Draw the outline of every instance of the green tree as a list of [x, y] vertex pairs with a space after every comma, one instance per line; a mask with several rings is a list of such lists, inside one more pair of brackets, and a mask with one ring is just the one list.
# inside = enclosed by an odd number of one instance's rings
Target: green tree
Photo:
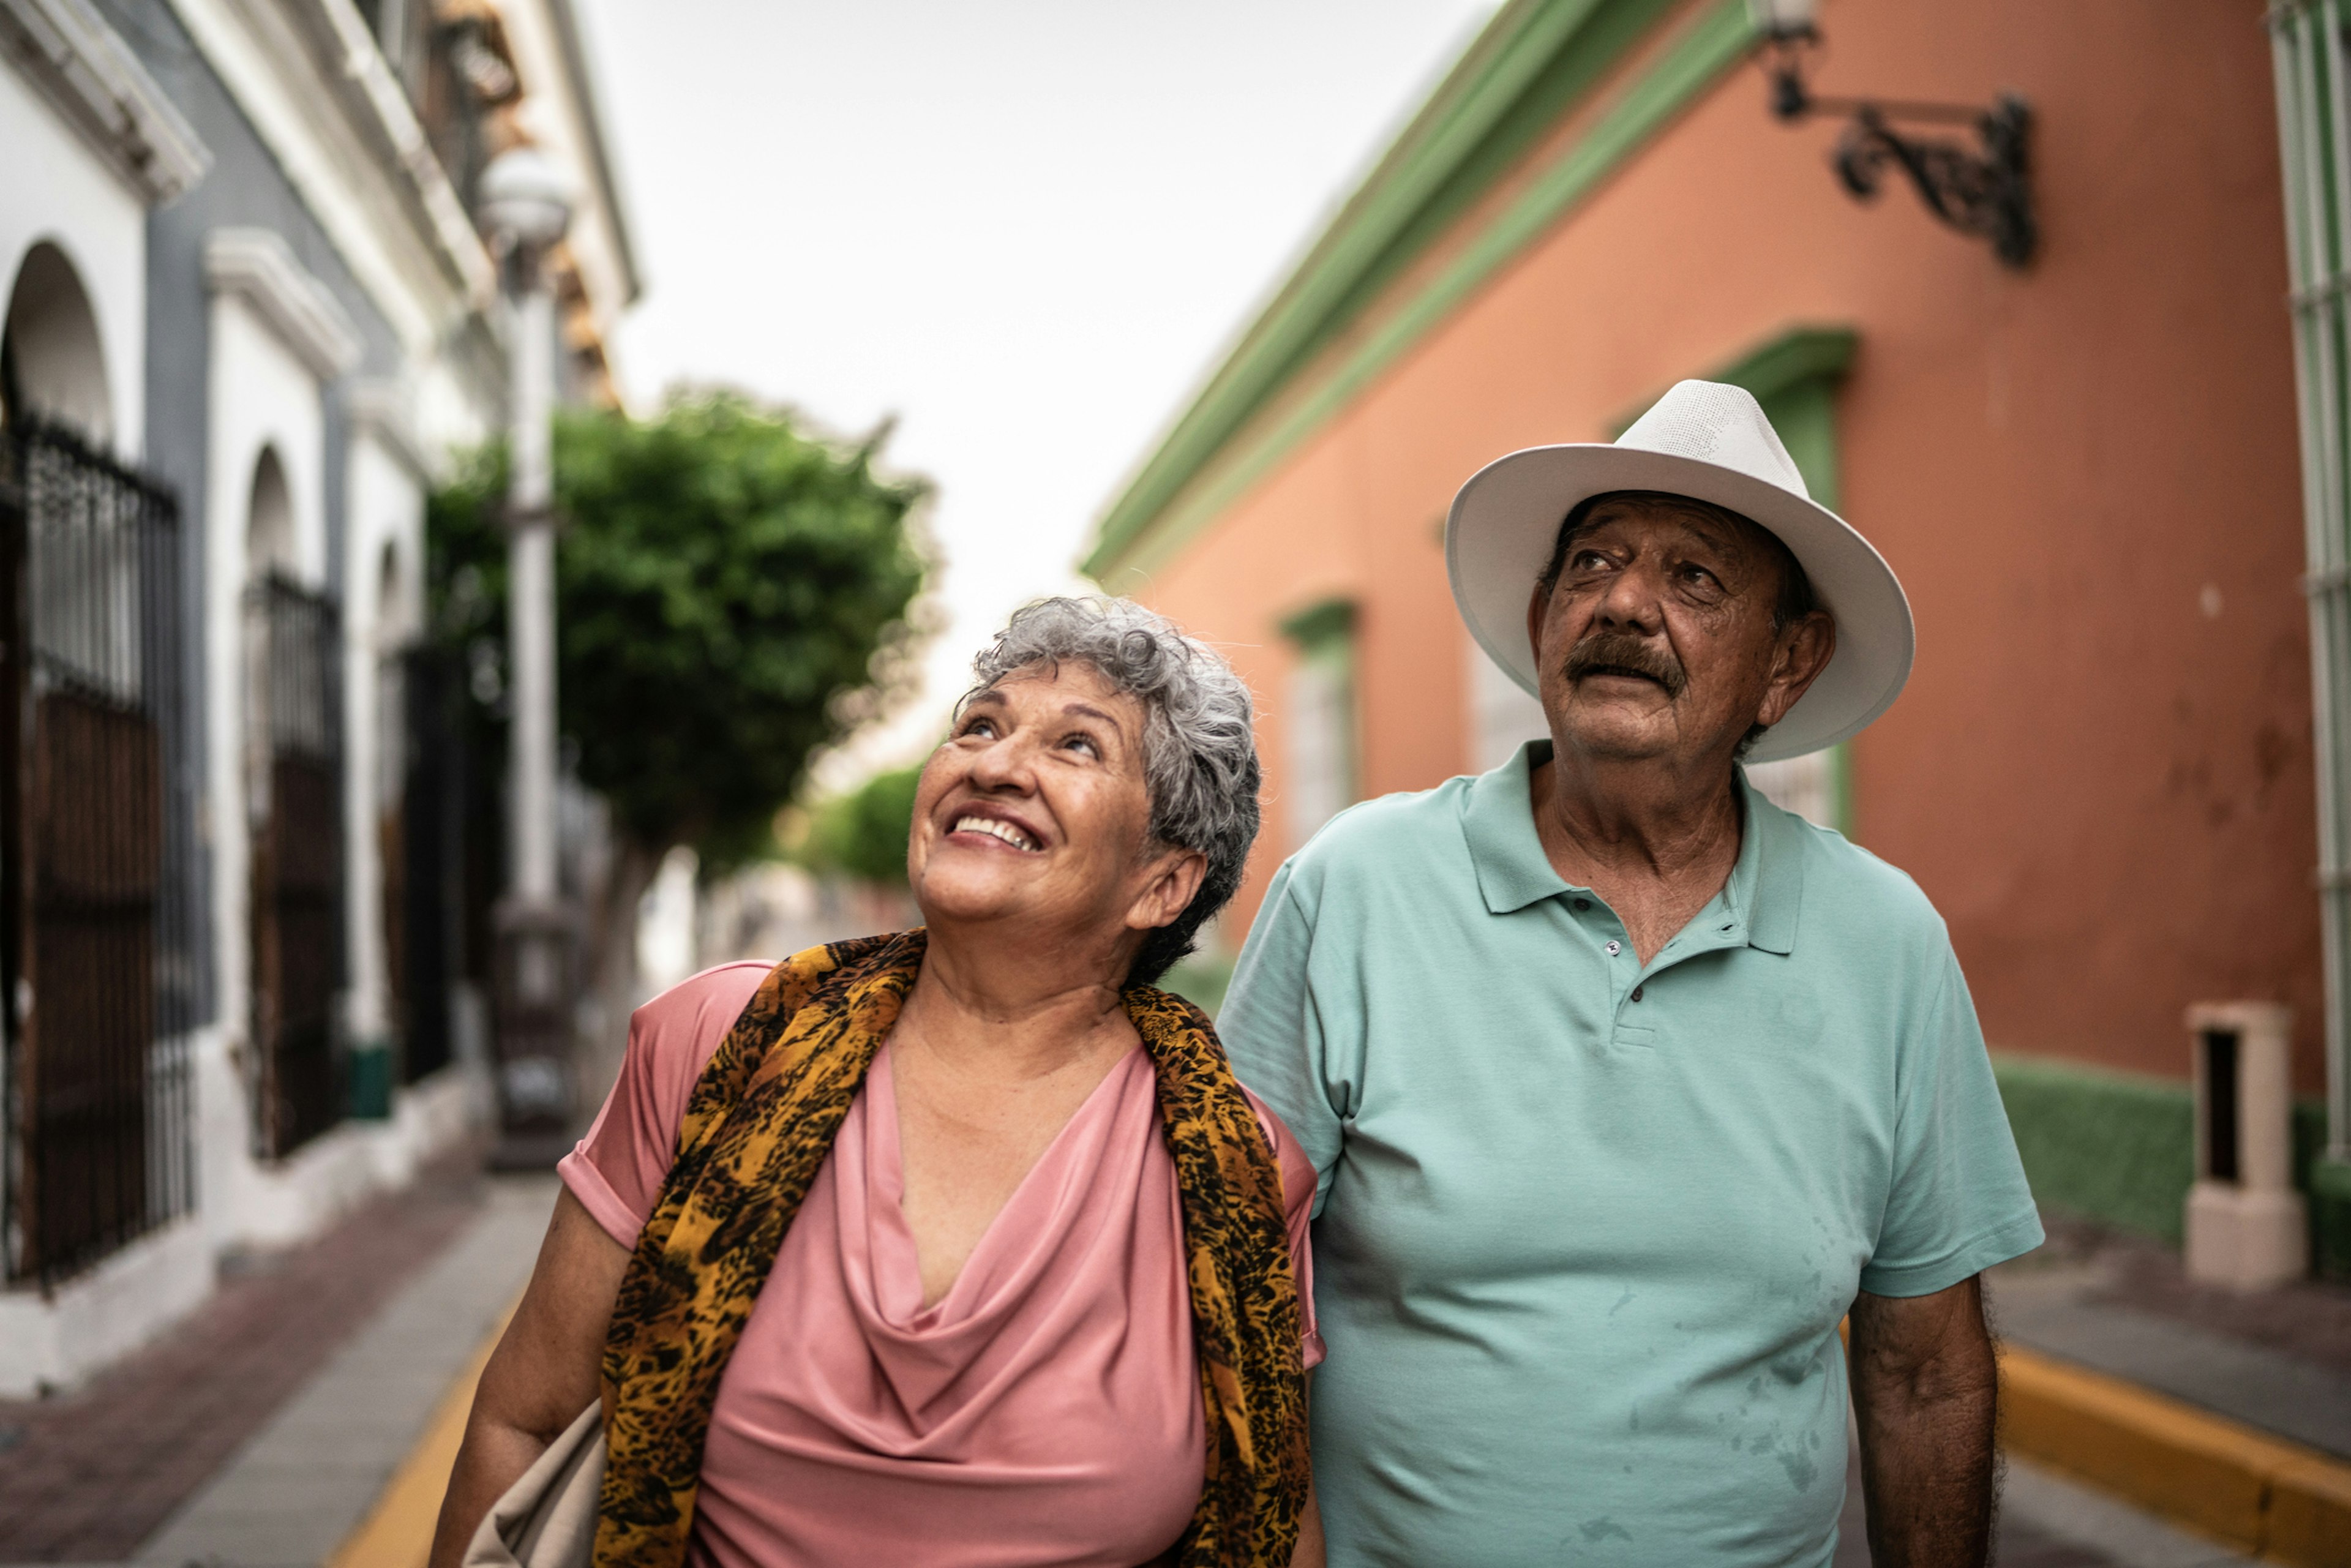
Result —
[[[604, 412], [560, 416], [554, 441], [556, 497], [565, 524], [557, 547], [559, 721], [582, 780], [609, 801], [620, 850], [599, 945], [608, 956], [624, 935], [632, 940], [634, 902], [667, 849], [687, 843], [715, 870], [773, 850], [772, 820], [799, 787], [810, 753], [882, 707], [913, 672], [910, 613], [927, 566], [915, 515], [927, 486], [873, 472], [874, 441], [849, 450], [804, 431], [789, 413], [722, 392], [677, 397], [649, 422]], [[490, 730], [502, 729], [507, 541], [496, 515], [506, 489], [504, 452], [495, 444], [474, 455], [428, 510], [436, 632], [465, 656], [470, 689]]]
[[854, 789], [816, 806], [798, 857], [813, 872], [840, 873], [887, 885], [904, 886], [906, 856], [915, 795], [922, 770], [920, 765], [877, 774]]

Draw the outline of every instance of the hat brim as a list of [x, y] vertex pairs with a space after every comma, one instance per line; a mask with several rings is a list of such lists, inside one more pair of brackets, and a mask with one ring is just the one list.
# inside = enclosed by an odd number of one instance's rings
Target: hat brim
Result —
[[1835, 622], [1836, 643], [1832, 661], [1792, 710], [1757, 742], [1747, 761], [1762, 762], [1804, 755], [1842, 742], [1865, 728], [1896, 700], [1907, 681], [1915, 656], [1915, 630], [1907, 597], [1892, 570], [1868, 540], [1826, 508], [1769, 482], [1703, 460], [1609, 444], [1573, 444], [1526, 449], [1499, 458], [1474, 475], [1458, 492], [1447, 522], [1447, 559], [1456, 604], [1478, 644], [1524, 689], [1539, 694], [1538, 673], [1526, 629], [1529, 601], [1568, 511], [1591, 496], [1619, 490], [1646, 490], [1686, 496], [1730, 509], [1774, 533], [1803, 566], [1819, 601]]

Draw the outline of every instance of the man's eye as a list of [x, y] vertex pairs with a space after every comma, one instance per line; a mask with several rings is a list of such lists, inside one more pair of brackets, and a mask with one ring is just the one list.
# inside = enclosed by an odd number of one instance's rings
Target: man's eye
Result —
[[1081, 750], [1085, 755], [1100, 758], [1100, 747], [1092, 737], [1081, 734], [1068, 737], [1063, 743], [1065, 748]]
[[967, 721], [960, 734], [966, 737], [993, 738], [996, 733], [995, 725], [989, 720], [982, 718]]
[[1574, 569], [1580, 571], [1595, 570], [1604, 568], [1608, 563], [1604, 556], [1596, 551], [1585, 551], [1576, 556], [1573, 563]]

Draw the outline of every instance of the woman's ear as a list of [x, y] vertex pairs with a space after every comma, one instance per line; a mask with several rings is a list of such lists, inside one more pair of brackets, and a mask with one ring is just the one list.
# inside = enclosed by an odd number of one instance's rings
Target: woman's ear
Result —
[[1200, 852], [1190, 850], [1167, 850], [1155, 858], [1150, 869], [1149, 879], [1129, 910], [1125, 924], [1129, 929], [1145, 931], [1169, 925], [1188, 908], [1205, 878], [1207, 860]]

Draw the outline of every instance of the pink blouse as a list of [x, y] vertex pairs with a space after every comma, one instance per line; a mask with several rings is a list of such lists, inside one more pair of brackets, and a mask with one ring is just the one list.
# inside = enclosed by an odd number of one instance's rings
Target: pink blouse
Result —
[[[837, 1568], [886, 1563], [901, 1568], [1133, 1568], [1164, 1552], [1188, 1522], [1202, 1489], [1207, 1451], [1175, 1169], [1160, 1131], [1153, 1069], [1140, 1047], [1116, 1065], [1057, 1136], [984, 1235], [946, 1297], [925, 1311], [914, 1246], [901, 1210], [902, 1172], [889, 1051], [884, 1043], [792, 1228], [720, 1383], [706, 1445], [690, 1560], [724, 1568]], [[632, 1248], [672, 1162], [684, 1107], [694, 1083], [771, 965], [726, 964], [693, 977], [637, 1009], [621, 1076], [589, 1134], [558, 1168], [569, 1189], [615, 1239]], [[1282, 1168], [1290, 1247], [1303, 1294], [1306, 1365], [1322, 1359], [1313, 1326], [1308, 1221], [1315, 1174], [1284, 1127], [1251, 1096]]]

